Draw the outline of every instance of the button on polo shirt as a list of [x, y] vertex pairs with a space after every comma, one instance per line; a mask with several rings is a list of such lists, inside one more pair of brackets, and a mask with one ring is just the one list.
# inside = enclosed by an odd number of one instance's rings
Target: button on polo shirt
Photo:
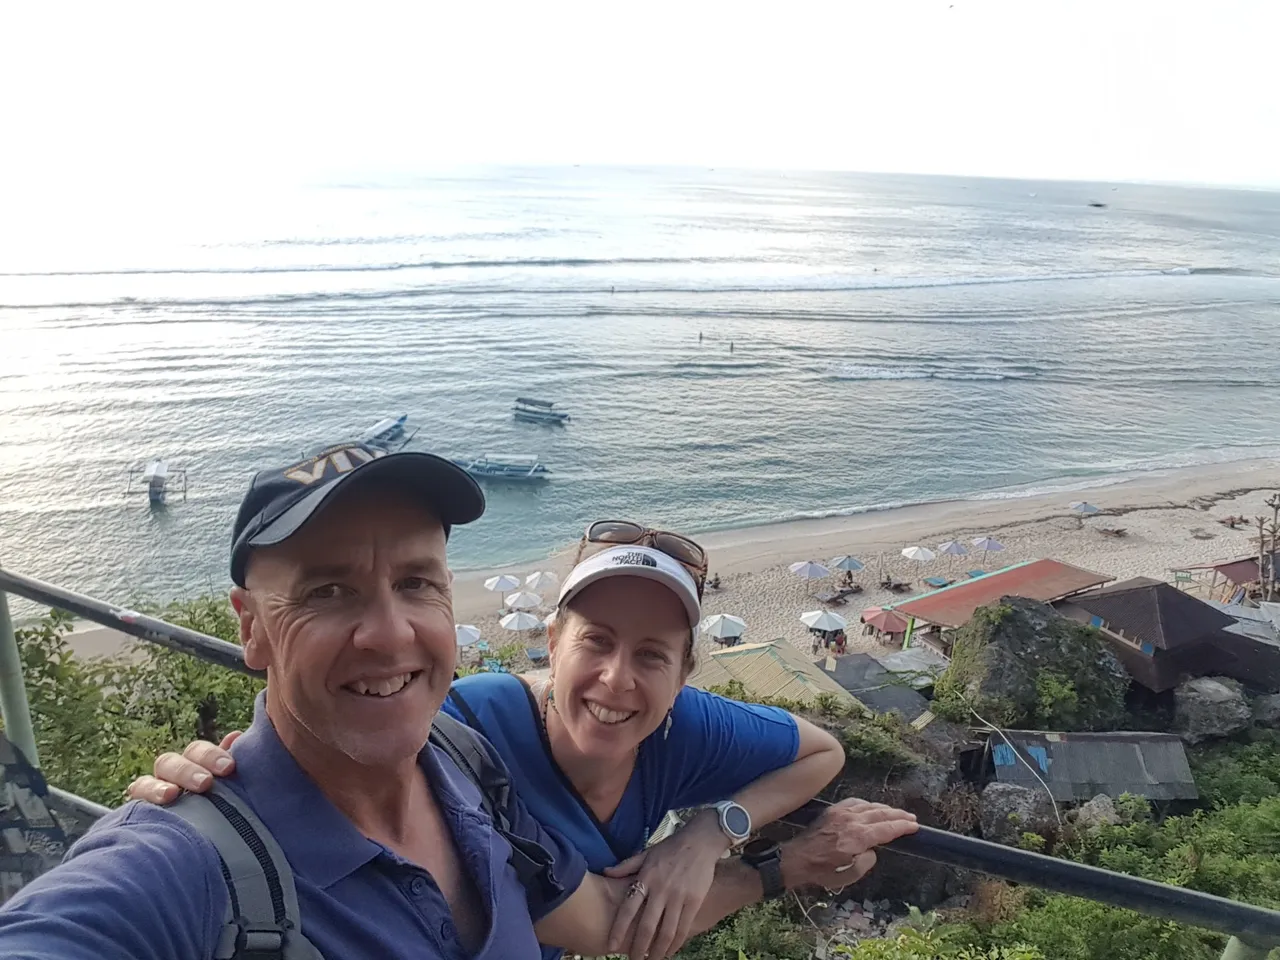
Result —
[[[261, 694], [252, 726], [233, 747], [238, 773], [226, 782], [249, 803], [279, 843], [294, 870], [304, 933], [328, 959], [483, 960], [536, 956], [539, 951], [532, 925], [574, 892], [586, 873], [585, 860], [558, 834], [537, 823], [518, 800], [512, 812], [513, 833], [542, 844], [555, 858], [554, 874], [563, 890], [553, 901], [527, 895], [507, 861], [511, 849], [481, 807], [479, 790], [436, 748], [429, 746], [418, 756], [467, 871], [474, 882], [486, 914], [484, 943], [473, 956], [465, 951], [441, 891], [428, 872], [364, 835], [325, 797], [284, 748], [267, 717]], [[62, 865], [25, 887], [0, 910], [0, 955], [43, 960], [165, 960], [212, 957], [228, 898], [215, 848], [183, 821], [159, 807], [132, 802], [104, 818], [76, 844]]]

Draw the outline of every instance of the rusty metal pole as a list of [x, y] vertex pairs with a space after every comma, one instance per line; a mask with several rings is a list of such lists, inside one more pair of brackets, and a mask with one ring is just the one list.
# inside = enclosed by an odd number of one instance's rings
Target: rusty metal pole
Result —
[[29, 763], [38, 769], [39, 765], [31, 716], [24, 681], [21, 660], [6, 594], [0, 590], [0, 716], [3, 720], [6, 736], [23, 754]]

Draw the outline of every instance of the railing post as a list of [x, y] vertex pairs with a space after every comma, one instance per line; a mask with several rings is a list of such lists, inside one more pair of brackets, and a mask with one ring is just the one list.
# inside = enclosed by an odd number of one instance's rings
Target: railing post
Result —
[[21, 660], [6, 594], [0, 590], [0, 715], [3, 719], [6, 736], [19, 749], [32, 766], [39, 767], [33, 728], [23, 675]]
[[1269, 948], [1247, 943], [1234, 936], [1230, 939], [1224, 952], [1219, 960], [1266, 960], [1270, 952]]

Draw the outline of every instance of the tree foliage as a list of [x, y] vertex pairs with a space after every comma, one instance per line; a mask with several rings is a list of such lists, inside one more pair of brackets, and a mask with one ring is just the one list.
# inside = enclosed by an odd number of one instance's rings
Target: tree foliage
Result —
[[[201, 730], [200, 713], [205, 712], [207, 732], [210, 707], [216, 704], [216, 724], [223, 732], [249, 725], [253, 701], [263, 682], [178, 652], [142, 642], [117, 657], [78, 659], [65, 641], [73, 623], [67, 614], [55, 611], [38, 623], [16, 631], [41, 764], [48, 783], [111, 807], [119, 803], [126, 785], [141, 773], [149, 772], [157, 753], [182, 747]], [[207, 598], [168, 606], [155, 612], [167, 621], [238, 643], [238, 623], [225, 600]]]

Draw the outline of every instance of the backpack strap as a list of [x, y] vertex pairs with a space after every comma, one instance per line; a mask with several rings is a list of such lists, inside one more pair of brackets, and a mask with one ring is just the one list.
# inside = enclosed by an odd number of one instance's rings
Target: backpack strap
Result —
[[[512, 851], [508, 861], [528, 894], [547, 900], [556, 899], [563, 891], [563, 887], [552, 872], [554, 858], [541, 844], [517, 834], [513, 830], [510, 813], [513, 795], [509, 774], [503, 765], [493, 755], [491, 746], [480, 733], [441, 711], [433, 720], [430, 742], [445, 752], [455, 764], [480, 790], [482, 806], [493, 820], [496, 829], [509, 844]], [[464, 716], [474, 718], [475, 714], [455, 690], [449, 694]]]
[[218, 781], [207, 794], [185, 794], [168, 808], [215, 845], [229, 896], [223, 927], [213, 960], [323, 960], [320, 951], [302, 934], [297, 896], [292, 870], [277, 842], [253, 811], [230, 789]]

